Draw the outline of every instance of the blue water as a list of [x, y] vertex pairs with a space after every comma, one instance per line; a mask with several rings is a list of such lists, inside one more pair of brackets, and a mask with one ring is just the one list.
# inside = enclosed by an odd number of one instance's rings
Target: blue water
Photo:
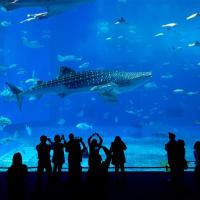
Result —
[[[24, 161], [30, 166], [35, 166], [37, 162], [37, 157], [34, 146], [39, 142], [39, 136], [44, 133], [51, 137], [58, 133], [68, 135], [72, 130], [77, 136], [81, 136], [86, 140], [94, 131], [98, 131], [104, 138], [104, 143], [108, 148], [115, 135], [120, 135], [127, 144], [128, 148], [126, 153], [127, 159], [126, 166], [162, 166], [166, 161], [166, 153], [163, 146], [167, 141], [167, 132], [173, 131], [186, 142], [187, 160], [193, 160], [193, 143], [199, 139], [200, 104], [200, 80], [200, 51], [198, 46], [191, 47], [187, 46], [199, 40], [200, 28], [200, 16], [190, 21], [185, 18], [196, 12], [200, 12], [200, 5], [198, 0], [172, 0], [97, 0], [70, 7], [63, 13], [44, 19], [21, 23], [29, 13], [45, 12], [45, 8], [21, 8], [7, 12], [0, 11], [0, 91], [4, 90], [6, 81], [25, 89], [31, 86], [24, 81], [33, 77], [46, 81], [56, 77], [60, 66], [66, 65], [78, 71], [93, 69], [112, 69], [130, 71], [152, 71], [153, 75], [149, 83], [136, 89], [119, 95], [117, 102], [112, 103], [108, 102], [101, 96], [95, 93], [79, 93], [67, 96], [63, 99], [57, 96], [44, 96], [40, 99], [32, 101], [24, 100], [22, 111], [18, 109], [16, 102], [10, 102], [1, 97], [0, 102], [0, 115], [7, 117], [12, 120], [12, 124], [0, 131], [0, 166], [9, 166], [14, 152], [19, 151], [24, 155]], [[93, 127], [87, 130], [77, 129], [76, 124], [84, 122]], [[58, 60], [58, 55], [65, 56], [72, 55], [76, 58], [62, 62]], [[160, 26], [169, 23], [177, 23], [177, 26], [169, 30]], [[115, 24], [116, 20], [123, 16], [127, 23], [123, 24]], [[65, 124], [58, 125], [59, 119], [65, 119]], [[31, 134], [25, 129], [26, 125], [30, 127]], [[156, 37], [159, 32], [165, 35]], [[87, 160], [82, 164], [87, 167]]]

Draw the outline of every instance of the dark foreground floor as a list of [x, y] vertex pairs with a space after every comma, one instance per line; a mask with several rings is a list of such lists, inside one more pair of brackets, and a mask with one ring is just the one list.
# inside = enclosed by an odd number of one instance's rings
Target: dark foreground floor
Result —
[[[187, 200], [196, 199], [200, 199], [200, 188], [196, 187], [193, 180], [193, 172], [186, 172], [184, 181], [182, 187], [177, 188], [170, 185], [168, 181], [169, 177], [167, 173], [163, 172], [127, 172], [125, 180], [121, 181], [117, 180], [113, 172], [109, 174], [109, 180], [108, 184], [102, 183], [97, 187], [97, 180], [92, 185], [88, 185], [87, 178], [87, 173], [83, 173], [82, 184], [77, 184], [73, 185], [69, 183], [68, 178], [68, 174], [64, 171], [61, 178], [61, 182], [53, 185], [48, 186], [45, 175], [41, 187], [36, 187], [36, 173], [32, 172], [29, 172], [26, 183], [26, 193], [24, 194], [25, 198], [24, 199], [42, 199], [47, 200], [56, 199], [54, 200], [64, 199], [68, 200], [75, 199], [97, 199], [129, 200], [142, 199], [149, 200], [182, 199], [189, 199]], [[2, 200], [11, 198], [9, 192], [7, 185], [5, 173], [0, 173], [0, 199]], [[14, 199], [18, 199], [18, 196], [14, 194]], [[21, 196], [20, 199], [23, 199]]]

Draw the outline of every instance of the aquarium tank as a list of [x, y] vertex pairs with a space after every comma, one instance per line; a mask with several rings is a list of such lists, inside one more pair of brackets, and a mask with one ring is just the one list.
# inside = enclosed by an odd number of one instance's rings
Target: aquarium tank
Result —
[[[36, 167], [38, 162], [36, 146], [40, 141], [40, 136], [44, 134], [53, 140], [56, 134], [64, 135], [67, 141], [69, 133], [73, 133], [77, 137], [82, 137], [87, 147], [87, 141], [90, 135], [96, 132], [102, 136], [104, 145], [109, 148], [116, 135], [120, 136], [127, 146], [125, 166], [133, 170], [142, 170], [142, 166], [154, 170], [150, 167], [165, 167], [168, 163], [164, 144], [168, 142], [168, 132], [175, 132], [177, 139], [185, 140], [186, 158], [193, 166], [193, 144], [200, 139], [200, 62], [200, 4], [198, 0], [76, 0], [32, 0], [0, 0], [0, 142], [0, 164], [1, 170], [11, 165], [13, 153], [18, 152], [22, 154], [24, 163], [31, 167]], [[87, 155], [82, 162], [83, 167], [88, 167]], [[65, 163], [63, 167], [67, 168], [67, 154], [65, 151]], [[102, 157], [106, 156], [101, 151]]]

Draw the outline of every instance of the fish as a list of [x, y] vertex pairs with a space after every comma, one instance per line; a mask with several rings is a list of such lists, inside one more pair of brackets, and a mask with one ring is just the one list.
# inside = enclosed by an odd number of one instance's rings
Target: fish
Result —
[[164, 35], [165, 34], [161, 32], [156, 34], [155, 33], [154, 37], [159, 37]]
[[93, 129], [92, 125], [89, 125], [85, 122], [81, 122], [83, 123], [78, 123], [76, 126], [76, 128], [83, 130], [86, 130]]
[[19, 65], [18, 64], [14, 64], [16, 63], [9, 65], [8, 68], [10, 69], [15, 68]]
[[90, 63], [88, 62], [86, 62], [80, 65], [79, 66], [78, 68], [81, 69], [85, 69], [89, 67]]
[[130, 114], [135, 114], [137, 113], [131, 110], [126, 110], [124, 111]]
[[25, 128], [28, 135], [31, 136], [32, 134], [32, 128], [31, 130], [30, 126], [26, 125]]
[[96, 1], [94, 0], [50, 0], [12, 0], [14, 1], [8, 0], [0, 0], [0, 5], [5, 12], [7, 11], [11, 11], [17, 9], [27, 7], [39, 7], [44, 8], [47, 10], [44, 12], [32, 14], [28, 14], [26, 19], [21, 22], [22, 23], [28, 21], [44, 19], [45, 18], [56, 15], [63, 12], [72, 7], [83, 3]]
[[174, 77], [172, 74], [165, 74], [160, 77], [163, 79], [170, 79]]
[[74, 55], [64, 55], [64, 56], [59, 54], [58, 56], [57, 54], [57, 59], [59, 62], [72, 61], [80, 61], [83, 59]]
[[15, 74], [20, 75], [24, 75], [25, 73], [25, 71], [23, 70], [21, 71], [19, 71]]
[[10, 120], [9, 118], [2, 116], [0, 116], [0, 130], [2, 130], [7, 126], [12, 124], [11, 118]]
[[30, 41], [32, 40], [27, 40], [29, 39], [23, 36], [21, 39], [22, 39], [22, 43], [26, 46], [30, 48], [41, 48], [44, 46], [40, 44], [39, 41], [35, 40]]
[[193, 42], [195, 43], [191, 43], [186, 46], [190, 47], [199, 47], [200, 46], [200, 42], [198, 41]]
[[112, 40], [112, 37], [107, 37], [105, 40], [110, 41], [108, 40]]
[[8, 126], [6, 126], [3, 130], [4, 132], [9, 134], [9, 135], [15, 132], [19, 132], [21, 134], [19, 135], [25, 134], [26, 137], [27, 135], [26, 126], [30, 127], [31, 130], [33, 130], [33, 128], [39, 129], [38, 128], [42, 129], [40, 128], [45, 127], [50, 127], [54, 125], [54, 121], [24, 121], [26, 122], [17, 123], [13, 123]]
[[58, 125], [64, 125], [65, 123], [65, 119], [64, 118], [60, 118], [57, 122]]
[[200, 16], [200, 13], [196, 12], [197, 13], [194, 13], [186, 18], [186, 20], [191, 20]]
[[0, 21], [0, 25], [3, 27], [9, 27], [11, 24], [11, 22], [7, 21], [2, 21], [1, 23]]
[[160, 26], [163, 28], [167, 28], [167, 30], [171, 30], [171, 28], [173, 28], [177, 26], [177, 23], [170, 23], [166, 24]]
[[199, 94], [199, 91], [189, 91], [191, 92], [188, 92], [185, 94], [190, 96]]
[[176, 89], [174, 89], [173, 92], [176, 93], [184, 93], [186, 91], [184, 89], [178, 88]]
[[147, 89], [153, 89], [158, 88], [157, 84], [154, 82], [149, 82], [147, 83], [143, 86]]
[[114, 24], [116, 25], [121, 24], [127, 24], [127, 23], [124, 17], [121, 17], [117, 19]]
[[8, 72], [6, 71], [11, 70], [17, 67], [19, 65], [15, 64], [10, 64], [12, 65], [3, 66], [5, 65], [0, 65], [0, 73], [4, 72]]
[[10, 100], [8, 99], [12, 100], [13, 95], [11, 91], [7, 88], [5, 88], [0, 92], [0, 96], [4, 98], [5, 99]]
[[17, 100], [18, 107], [21, 111], [22, 105], [22, 101], [27, 98], [34, 97], [38, 99], [45, 95], [50, 94], [55, 94], [63, 98], [66, 96], [71, 94], [85, 92], [85, 93], [92, 92], [97, 93], [104, 97], [109, 101], [116, 99], [117, 95], [123, 92], [129, 91], [142, 85], [152, 77], [152, 72], [131, 72], [115, 70], [98, 70], [76, 71], [71, 68], [62, 66], [59, 70], [59, 73], [57, 77], [51, 80], [47, 81], [38, 81], [36, 86], [33, 86], [25, 90], [23, 90], [8, 82], [5, 82], [7, 86], [13, 94], [13, 98]]
[[26, 84], [31, 84], [35, 85], [37, 83], [38, 79], [34, 78], [30, 78], [26, 80], [25, 81]]
[[18, 137], [18, 131], [15, 131], [14, 135], [12, 136], [11, 136], [4, 138], [0, 139], [0, 145], [4, 145], [12, 142], [15, 142]]

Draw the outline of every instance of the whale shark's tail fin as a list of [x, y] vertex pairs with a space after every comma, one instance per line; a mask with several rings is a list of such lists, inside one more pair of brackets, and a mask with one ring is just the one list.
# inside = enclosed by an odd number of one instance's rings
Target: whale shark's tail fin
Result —
[[21, 94], [23, 91], [17, 87], [7, 82], [6, 83], [10, 90], [13, 94], [14, 95], [16, 96], [18, 106], [20, 111], [21, 111], [22, 107], [22, 95]]

